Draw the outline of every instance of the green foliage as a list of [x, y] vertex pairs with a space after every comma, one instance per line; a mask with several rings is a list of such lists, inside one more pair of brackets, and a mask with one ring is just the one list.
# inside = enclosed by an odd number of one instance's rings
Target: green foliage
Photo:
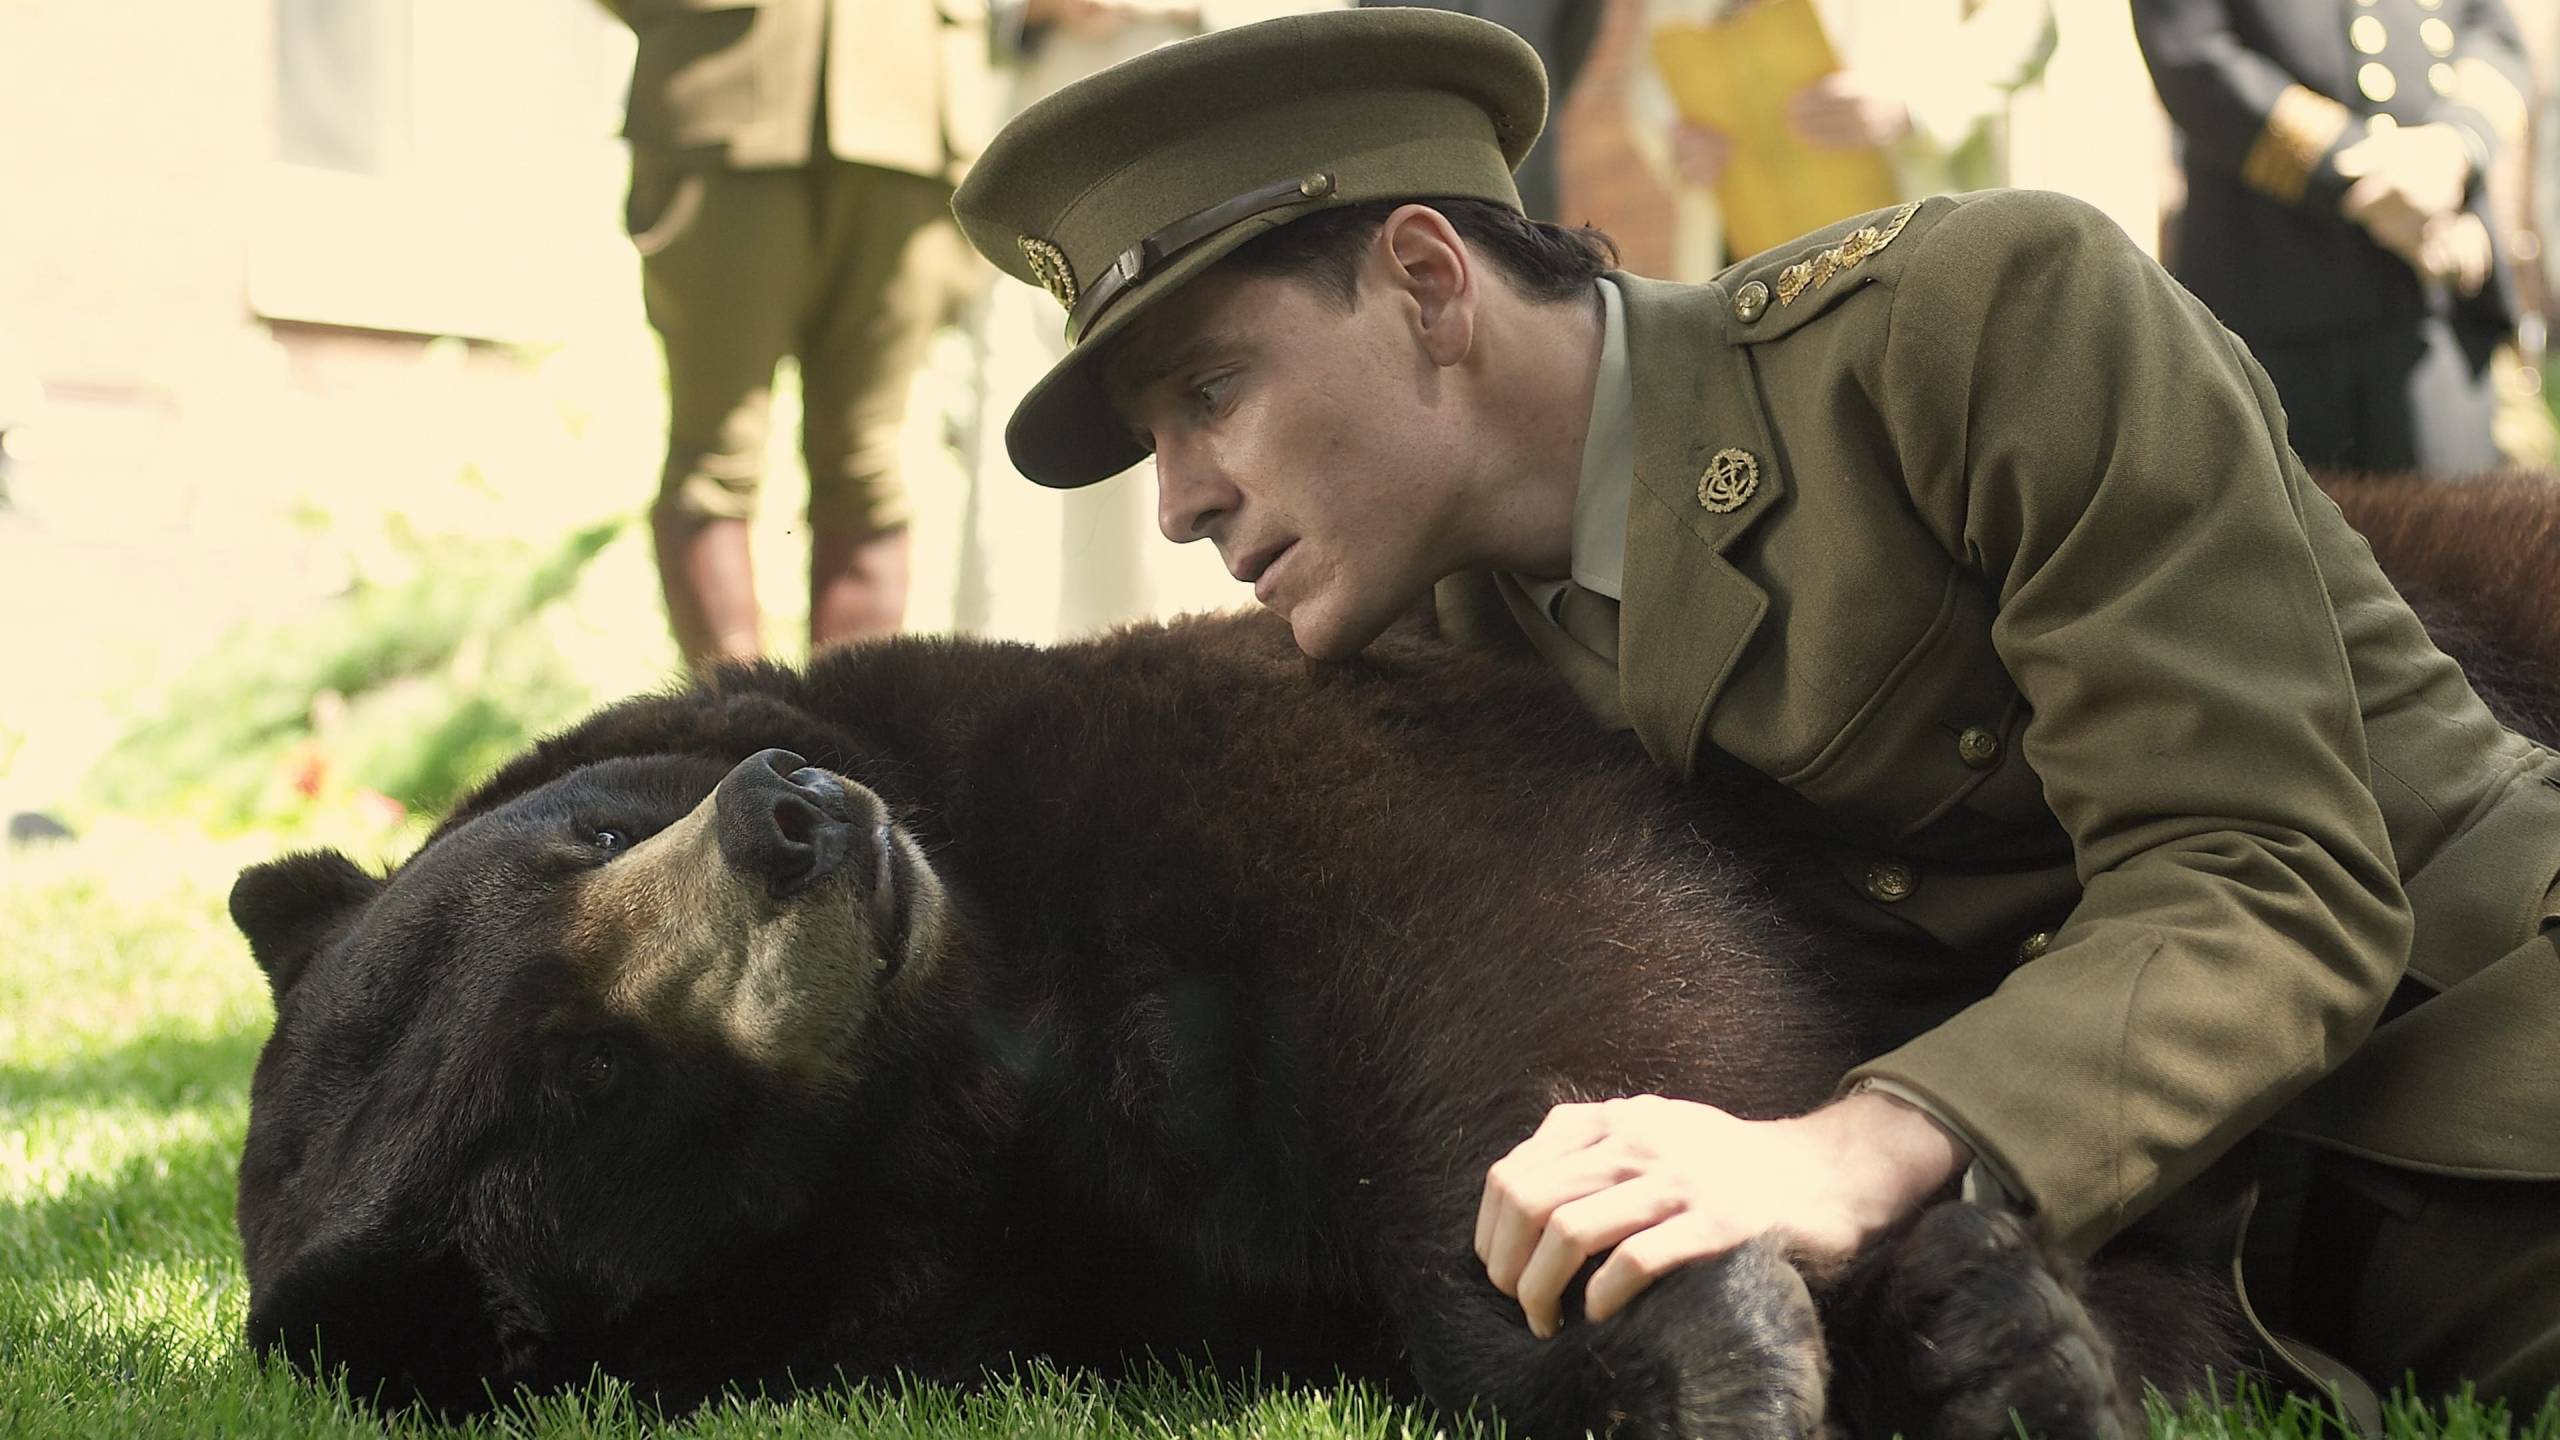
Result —
[[358, 580], [340, 600], [288, 622], [243, 625], [185, 670], [154, 715], [123, 735], [91, 773], [88, 798], [109, 809], [131, 813], [181, 813], [223, 829], [293, 817], [312, 795], [338, 779], [382, 794], [413, 811], [441, 811], [498, 761], [596, 702], [538, 622], [546, 609], [568, 596], [585, 567], [625, 526], [618, 519], [590, 526], [547, 548], [512, 540], [392, 537], [411, 574], [393, 582]]

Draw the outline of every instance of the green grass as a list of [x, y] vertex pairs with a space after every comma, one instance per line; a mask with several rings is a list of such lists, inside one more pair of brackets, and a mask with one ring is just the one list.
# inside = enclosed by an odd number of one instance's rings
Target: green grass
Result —
[[[167, 822], [106, 819], [75, 844], [0, 855], [0, 1186], [0, 1436], [382, 1436], [383, 1422], [339, 1393], [251, 1361], [238, 1341], [247, 1299], [230, 1220], [232, 1173], [245, 1123], [248, 1075], [271, 1016], [263, 983], [222, 914], [223, 895], [237, 868], [293, 847], [334, 843], [373, 863], [415, 844], [421, 820], [384, 831], [352, 811], [315, 810], [291, 833], [254, 831], [219, 840]], [[668, 1425], [607, 1382], [468, 1429], [467, 1433], [543, 1437], [729, 1436], [1050, 1437], [1364, 1440], [1435, 1435], [1436, 1421], [1356, 1389], [1241, 1393], [1192, 1376], [1109, 1387], [1035, 1368], [982, 1390], [866, 1388], [778, 1403], [738, 1400]], [[2154, 1413], [2161, 1440], [2312, 1440], [2339, 1433], [2307, 1406]], [[2501, 1414], [2461, 1404], [2394, 1411], [2394, 1440], [2560, 1440], [2560, 1407], [2515, 1427]], [[403, 1420], [390, 1433], [432, 1433], [437, 1427]]]

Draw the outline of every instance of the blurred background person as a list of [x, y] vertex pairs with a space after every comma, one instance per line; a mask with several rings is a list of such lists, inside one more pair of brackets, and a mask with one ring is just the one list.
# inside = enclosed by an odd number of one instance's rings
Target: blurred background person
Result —
[[2506, 0], [2518, 28], [2531, 79], [2524, 143], [2502, 146], [2489, 178], [2493, 228], [2515, 279], [2518, 316], [2516, 342], [2497, 351], [2498, 406], [2493, 434], [2498, 451], [2510, 464], [2546, 471], [2560, 461], [2560, 434], [2546, 400], [2544, 376], [2552, 295], [2547, 259], [2547, 238], [2560, 232], [2553, 219], [2560, 195], [2550, 170], [2560, 151], [2560, 110], [2554, 107], [2555, 64], [2560, 64], [2560, 0]]
[[1525, 212], [1536, 219], [1561, 220], [1557, 119], [1597, 39], [1609, 0], [1360, 0], [1363, 7], [1378, 4], [1423, 4], [1499, 23], [1530, 42], [1545, 69], [1548, 81], [1550, 122], [1514, 174]]
[[2057, 36], [2050, 0], [1639, 0], [1646, 53], [1633, 68], [1627, 90], [1632, 142], [1671, 188], [1679, 207], [1676, 236], [1682, 276], [1696, 277], [1803, 232], [1862, 211], [1924, 195], [2008, 184], [2005, 122], [2012, 97], [2042, 74]]
[[748, 529], [764, 467], [775, 367], [786, 355], [798, 360], [807, 471], [811, 648], [899, 629], [908, 589], [908, 515], [898, 456], [910, 385], [932, 336], [982, 276], [947, 212], [951, 187], [993, 124], [989, 23], [983, 0], [780, 0], [721, 8], [678, 0], [603, 0], [637, 37], [625, 130], [633, 160], [626, 223], [641, 257], [646, 313], [664, 348], [669, 396], [668, 446], [651, 524], [670, 627], [688, 664], [762, 653]]
[[2513, 339], [2520, 316], [2490, 190], [2501, 154], [2524, 143], [2531, 81], [2515, 20], [2499, 0], [2134, 0], [2135, 31], [2159, 94], [2181, 137], [2186, 200], [2166, 239], [2171, 269], [2255, 352], [2284, 401], [2294, 448], [2315, 467], [2456, 474], [2495, 468], [2496, 352]]

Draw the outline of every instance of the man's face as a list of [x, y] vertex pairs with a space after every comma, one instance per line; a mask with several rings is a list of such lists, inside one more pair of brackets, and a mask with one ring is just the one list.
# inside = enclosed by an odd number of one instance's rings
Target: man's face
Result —
[[1116, 344], [1104, 371], [1117, 410], [1156, 461], [1160, 528], [1176, 543], [1210, 538], [1233, 574], [1290, 623], [1300, 650], [1319, 659], [1354, 655], [1444, 575], [1468, 563], [1452, 543], [1465, 435], [1456, 388], [1418, 340], [1413, 297], [1364, 275], [1357, 305], [1349, 311], [1305, 281], [1213, 269], [1192, 280]]

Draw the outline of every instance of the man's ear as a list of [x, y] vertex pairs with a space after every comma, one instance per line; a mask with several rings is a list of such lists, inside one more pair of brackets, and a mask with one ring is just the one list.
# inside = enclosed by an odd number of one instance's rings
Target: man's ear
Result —
[[230, 917], [249, 942], [255, 960], [264, 971], [279, 1005], [320, 947], [380, 891], [382, 882], [336, 851], [312, 851], [251, 867], [240, 875], [229, 894]]
[[1464, 360], [1471, 351], [1479, 292], [1476, 257], [1445, 215], [1428, 205], [1410, 204], [1395, 209], [1380, 226], [1376, 250], [1388, 283], [1411, 305], [1421, 343], [1435, 363], [1445, 368]]

